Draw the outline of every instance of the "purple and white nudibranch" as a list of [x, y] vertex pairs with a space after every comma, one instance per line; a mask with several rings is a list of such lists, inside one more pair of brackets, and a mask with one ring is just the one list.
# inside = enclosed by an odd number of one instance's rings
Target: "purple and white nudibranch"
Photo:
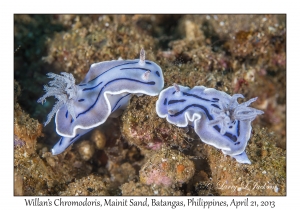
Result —
[[251, 164], [245, 152], [246, 146], [251, 134], [251, 123], [256, 117], [256, 116], [264, 113], [263, 111], [248, 107], [251, 103], [257, 100], [257, 98], [253, 98], [246, 102], [239, 104], [237, 101], [238, 98], [244, 98], [242, 94], [235, 94], [231, 96], [223, 92], [211, 88], [207, 88], [203, 86], [197, 86], [191, 89], [190, 88], [174, 84], [175, 85], [161, 91], [158, 101], [156, 103], [156, 111], [160, 118], [167, 118], [167, 121], [180, 127], [185, 127], [189, 125], [193, 126], [196, 132], [202, 141], [219, 149], [221, 149], [224, 154], [229, 155], [241, 163]]
[[152, 96], [158, 95], [164, 85], [164, 80], [161, 68], [155, 63], [151, 61], [145, 60], [145, 51], [142, 49], [140, 53], [140, 59], [130, 60], [116, 60], [108, 61], [92, 64], [85, 78], [80, 84], [76, 85], [73, 75], [68, 73], [63, 72], [59, 75], [52, 73], [47, 73], [48, 77], [54, 79], [49, 82], [49, 86], [45, 85], [44, 89], [47, 93], [37, 101], [43, 104], [47, 97], [53, 96], [58, 100], [52, 110], [47, 117], [47, 121], [43, 124], [47, 125], [55, 114], [56, 132], [62, 137], [52, 150], [53, 155], [59, 154], [78, 139], [78, 138], [92, 129], [104, 123], [108, 117], [118, 114], [121, 110], [125, 108], [133, 94], [140, 95], [144, 94]]

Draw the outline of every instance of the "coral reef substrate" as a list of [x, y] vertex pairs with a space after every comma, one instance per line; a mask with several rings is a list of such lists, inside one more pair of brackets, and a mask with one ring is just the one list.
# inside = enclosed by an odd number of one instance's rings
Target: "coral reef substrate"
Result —
[[[285, 15], [147, 15], [35, 15], [15, 14], [14, 19], [14, 41], [16, 50], [14, 56], [14, 195], [194, 195], [286, 195], [286, 21]], [[134, 96], [124, 113], [119, 118], [111, 119], [85, 136], [60, 155], [52, 156], [50, 150], [58, 139], [53, 120], [46, 127], [42, 125], [55, 101], [50, 99], [42, 106], [35, 101], [43, 94], [43, 85], [49, 81], [45, 75], [49, 72], [68, 72], [73, 74], [77, 83], [84, 78], [91, 64], [101, 61], [123, 59], [134, 59], [138, 57], [141, 48], [145, 49], [148, 58], [162, 67], [166, 87], [176, 84], [192, 87], [201, 85], [223, 91], [230, 95], [241, 93], [247, 98], [258, 97], [254, 107], [263, 110], [265, 114], [252, 121], [253, 129], [246, 151], [252, 164], [248, 165], [238, 163], [214, 147], [204, 144], [191, 128], [179, 128], [158, 117], [155, 111], [155, 103], [158, 97], [142, 96]], [[154, 167], [153, 171], [148, 171], [150, 167]]]

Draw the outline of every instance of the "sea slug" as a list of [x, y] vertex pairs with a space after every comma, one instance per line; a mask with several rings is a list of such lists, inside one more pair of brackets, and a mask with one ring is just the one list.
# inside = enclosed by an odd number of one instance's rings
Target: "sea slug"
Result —
[[132, 95], [135, 94], [139, 96], [143, 94], [153, 96], [157, 95], [162, 89], [164, 85], [164, 80], [161, 68], [155, 63], [145, 59], [145, 51], [142, 49], [140, 53], [140, 59], [130, 60], [118, 60], [106, 61], [92, 64], [87, 74], [84, 79], [80, 84], [76, 85], [73, 75], [65, 72], [63, 72], [59, 75], [52, 73], [47, 73], [48, 77], [54, 79], [49, 82], [49, 86], [45, 85], [44, 88], [46, 94], [37, 100], [43, 104], [47, 97], [53, 96], [58, 100], [51, 111], [48, 115], [45, 125], [49, 123], [52, 117], [55, 115], [56, 131], [62, 137], [51, 151], [53, 155], [61, 153], [70, 145], [75, 142], [78, 138], [92, 129], [102, 124], [111, 116], [118, 115], [120, 111], [125, 108]]
[[239, 104], [237, 101], [238, 98], [244, 98], [242, 94], [235, 94], [231, 96], [223, 92], [211, 88], [207, 88], [203, 86], [197, 86], [191, 89], [190, 88], [174, 84], [175, 85], [162, 90], [156, 103], [156, 111], [160, 118], [167, 118], [167, 121], [180, 127], [184, 127], [191, 125], [202, 141], [219, 149], [221, 149], [224, 154], [229, 155], [237, 160], [238, 162], [252, 164], [245, 153], [245, 149], [251, 133], [251, 123], [257, 116], [265, 112], [249, 107], [251, 103], [257, 100], [257, 98], [253, 98], [243, 103]]

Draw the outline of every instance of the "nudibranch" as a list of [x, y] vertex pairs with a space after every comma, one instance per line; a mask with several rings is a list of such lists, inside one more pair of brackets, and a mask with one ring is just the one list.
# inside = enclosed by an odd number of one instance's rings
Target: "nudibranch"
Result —
[[156, 111], [160, 118], [166, 118], [168, 122], [176, 125], [179, 127], [185, 127], [189, 125], [194, 126], [195, 131], [202, 141], [219, 149], [221, 149], [224, 154], [229, 155], [237, 160], [238, 162], [251, 164], [245, 152], [246, 147], [251, 134], [251, 123], [257, 116], [265, 112], [249, 107], [251, 103], [257, 100], [257, 98], [253, 98], [246, 102], [239, 104], [237, 100], [239, 98], [244, 98], [242, 94], [234, 94], [232, 97], [224, 92], [202, 86], [197, 86], [191, 89], [190, 88], [174, 84], [174, 85], [165, 89], [159, 94], [159, 98], [156, 103]]
[[61, 153], [70, 145], [75, 142], [78, 138], [92, 129], [104, 123], [108, 117], [118, 114], [120, 110], [124, 109], [133, 94], [140, 95], [144, 94], [152, 96], [158, 95], [163, 88], [164, 84], [164, 80], [161, 68], [154, 62], [145, 59], [145, 51], [142, 49], [140, 53], [140, 59], [130, 60], [118, 60], [106, 61], [92, 64], [87, 74], [84, 79], [80, 84], [76, 85], [73, 75], [65, 72], [63, 72], [59, 75], [52, 73], [47, 73], [48, 77], [54, 79], [49, 82], [49, 86], [45, 85], [44, 88], [46, 94], [37, 100], [43, 104], [47, 97], [53, 96], [58, 100], [47, 117], [46, 125], [50, 122], [51, 118], [55, 115], [56, 132], [62, 137], [52, 149], [52, 154], [55, 155]]

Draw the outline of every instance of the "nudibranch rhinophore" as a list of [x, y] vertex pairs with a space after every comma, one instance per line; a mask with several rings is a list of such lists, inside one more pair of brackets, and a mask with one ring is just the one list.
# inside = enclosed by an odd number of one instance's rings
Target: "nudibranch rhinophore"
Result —
[[167, 118], [167, 121], [180, 127], [185, 127], [189, 125], [193, 126], [195, 131], [202, 141], [219, 149], [221, 149], [224, 154], [229, 155], [237, 160], [238, 162], [251, 164], [245, 152], [246, 146], [251, 134], [251, 122], [259, 115], [263, 114], [264, 112], [248, 106], [258, 98], [253, 98], [246, 102], [239, 104], [237, 101], [238, 98], [244, 98], [242, 94], [235, 94], [231, 96], [223, 92], [211, 88], [207, 88], [203, 86], [197, 86], [191, 89], [190, 88], [174, 84], [175, 85], [165, 89], [159, 94], [159, 98], [156, 104], [156, 111], [160, 118]]
[[142, 49], [140, 53], [140, 59], [130, 60], [115, 60], [96, 63], [91, 65], [90, 69], [84, 79], [80, 84], [76, 85], [73, 75], [64, 72], [59, 75], [52, 73], [47, 73], [48, 77], [54, 79], [49, 82], [49, 86], [45, 85], [44, 89], [47, 93], [42, 97], [38, 99], [38, 103], [43, 103], [47, 97], [53, 96], [58, 100], [52, 110], [48, 115], [45, 124], [46, 126], [55, 114], [56, 131], [61, 137], [57, 144], [53, 147], [52, 152], [53, 155], [59, 154], [78, 139], [78, 138], [92, 129], [104, 123], [109, 116], [115, 115], [125, 108], [133, 94], [140, 95], [144, 94], [152, 96], [157, 95], [163, 88], [164, 84], [164, 80], [161, 68], [154, 62], [145, 59], [145, 51]]

